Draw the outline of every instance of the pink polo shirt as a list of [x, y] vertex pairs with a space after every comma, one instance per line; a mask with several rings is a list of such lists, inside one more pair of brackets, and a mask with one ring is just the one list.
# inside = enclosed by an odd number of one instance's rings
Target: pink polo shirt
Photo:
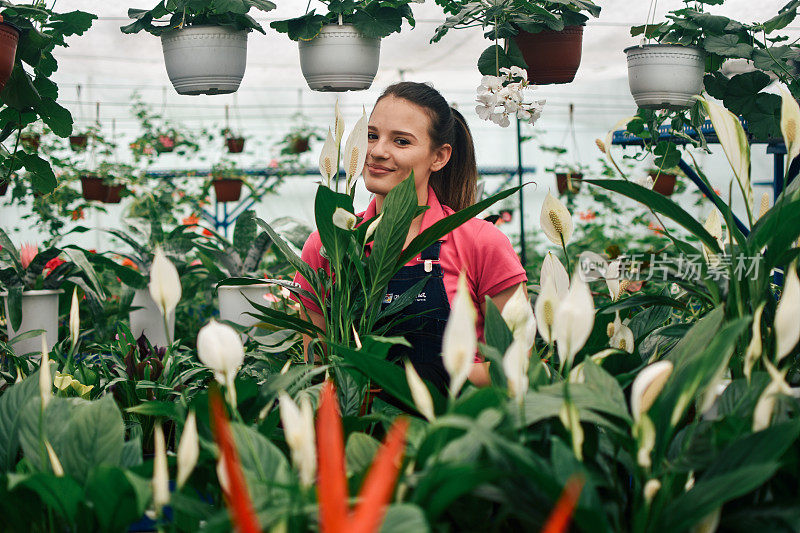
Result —
[[[484, 317], [481, 308], [486, 296], [493, 297], [504, 290], [527, 281], [526, 273], [508, 238], [493, 224], [474, 217], [441, 238], [440, 261], [445, 289], [451, 306], [457, 290], [458, 276], [465, 269], [471, 297], [478, 313], [476, 325], [479, 340], [484, 341], [483, 329]], [[432, 189], [429, 185], [427, 205], [429, 209], [424, 212], [420, 232], [424, 231], [440, 220], [454, 213], [450, 207], [441, 205]], [[320, 255], [321, 241], [317, 231], [310, 235], [303, 248], [301, 258], [314, 269], [324, 268], [330, 273], [328, 261]], [[357, 215], [364, 220], [368, 220], [376, 215], [376, 201], [374, 197], [365, 212]], [[293, 279], [301, 288], [313, 292], [309, 283], [298, 272]], [[302, 297], [303, 304], [310, 310], [321, 313], [321, 309], [311, 300]], [[405, 266], [411, 266], [421, 261], [419, 254]], [[292, 294], [294, 301], [300, 298]]]

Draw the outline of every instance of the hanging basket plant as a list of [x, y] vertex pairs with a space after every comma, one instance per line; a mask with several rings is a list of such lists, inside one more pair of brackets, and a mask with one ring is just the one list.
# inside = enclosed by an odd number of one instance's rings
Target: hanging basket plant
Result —
[[527, 66], [528, 81], [537, 85], [569, 83], [573, 81], [580, 65], [582, 53], [582, 41], [584, 26], [580, 25], [565, 26], [561, 31], [545, 29], [535, 33], [521, 31], [512, 39], [520, 51]]
[[244, 151], [245, 137], [226, 137], [226, 143], [229, 153], [240, 153]]
[[[168, 76], [178, 94], [188, 95], [211, 94], [227, 94], [237, 91], [245, 72], [248, 34], [253, 29], [265, 34], [263, 28], [247, 13], [252, 7], [265, 12], [275, 9], [275, 4], [267, 0], [244, 0], [237, 2], [218, 2], [211, 0], [162, 0], [151, 10], [131, 9], [128, 14], [135, 21], [121, 28], [121, 32], [132, 34], [143, 30], [160, 37]], [[162, 25], [154, 25], [153, 21], [169, 16], [169, 23]]]
[[214, 189], [217, 202], [231, 202], [240, 200], [243, 181], [241, 178], [242, 173], [233, 161], [227, 160], [223, 160], [213, 166], [211, 170], [211, 184]]
[[69, 143], [71, 148], [75, 151], [81, 151], [85, 150], [88, 144], [89, 134], [77, 134], [69, 136]]
[[346, 2], [326, 0], [319, 0], [329, 8], [327, 15], [317, 14], [314, 8], [299, 17], [272, 22], [270, 26], [298, 43], [301, 69], [310, 89], [320, 91], [337, 91], [364, 90], [370, 87], [378, 69], [381, 39], [396, 32], [400, 32], [403, 18], [413, 27], [415, 23], [412, 12], [408, 4], [415, 0], [363, 0]]
[[19, 30], [14, 26], [8, 23], [2, 21], [2, 17], [0, 14], [0, 91], [4, 88], [10, 77], [14, 67], [17, 47], [19, 40]]
[[657, 169], [651, 169], [648, 173], [653, 182], [652, 190], [657, 192], [665, 196], [671, 196], [675, 189], [677, 181], [677, 174], [671, 171], [660, 171]]

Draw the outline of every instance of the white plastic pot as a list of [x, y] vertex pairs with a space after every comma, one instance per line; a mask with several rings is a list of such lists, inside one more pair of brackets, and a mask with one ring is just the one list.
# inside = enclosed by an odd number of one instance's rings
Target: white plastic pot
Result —
[[222, 286], [218, 287], [220, 319], [229, 321], [242, 326], [247, 326], [251, 327], [258, 323], [258, 319], [245, 313], [251, 312], [257, 313], [256, 309], [251, 305], [250, 300], [261, 305], [267, 306], [271, 303], [266, 299], [266, 295], [269, 294], [269, 284], [255, 284], [257, 285], [233, 286]]
[[351, 24], [338, 25], [332, 24], [323, 26], [319, 34], [309, 41], [298, 41], [301, 69], [310, 89], [320, 91], [335, 91], [364, 90], [370, 87], [378, 69], [380, 54], [380, 38], [368, 38], [357, 32]]
[[[59, 295], [65, 291], [59, 290], [38, 290], [24, 291], [22, 297], [22, 321], [18, 330], [14, 330], [9, 319], [7, 292], [0, 293], [5, 299], [5, 311], [7, 319], [8, 335], [9, 339], [26, 332], [40, 329], [45, 331], [48, 350], [51, 350], [58, 340], [58, 311]], [[32, 353], [41, 354], [41, 339], [39, 335], [11, 344], [16, 354], [21, 355]]]
[[627, 56], [629, 87], [636, 103], [640, 108], [680, 110], [690, 107], [694, 101], [694, 96], [702, 93], [705, 62], [703, 51], [698, 48], [666, 44], [648, 44], [626, 48], [625, 52]]
[[238, 90], [245, 71], [247, 52], [247, 31], [230, 29], [225, 27], [209, 25], [201, 25], [172, 30], [161, 35], [165, 64], [168, 75], [176, 91], [180, 94], [188, 95], [233, 93]]
[[[168, 346], [169, 342], [166, 336], [162, 314], [160, 308], [152, 298], [147, 288], [135, 290], [131, 306], [140, 308], [131, 310], [129, 314], [131, 331], [135, 339], [144, 334], [152, 346]], [[168, 323], [170, 338], [174, 339], [175, 312], [173, 311], [169, 316]]]

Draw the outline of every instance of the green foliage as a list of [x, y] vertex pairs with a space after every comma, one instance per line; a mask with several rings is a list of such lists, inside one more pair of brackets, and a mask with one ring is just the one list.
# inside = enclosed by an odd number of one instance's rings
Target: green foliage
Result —
[[[143, 31], [159, 36], [168, 31], [186, 26], [211, 25], [227, 27], [237, 30], [254, 30], [265, 33], [261, 25], [247, 13], [253, 8], [265, 12], [275, 9], [275, 4], [268, 0], [160, 0], [156, 6], [149, 10], [132, 8], [128, 10], [128, 16], [135, 21], [120, 28], [123, 33], [131, 34]], [[157, 25], [153, 22], [170, 15], [169, 23], [162, 25]]]

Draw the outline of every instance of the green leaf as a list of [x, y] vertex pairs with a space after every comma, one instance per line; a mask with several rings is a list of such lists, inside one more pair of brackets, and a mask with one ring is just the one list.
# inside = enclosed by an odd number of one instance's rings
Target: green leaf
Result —
[[312, 268], [296, 254], [290, 245], [262, 219], [258, 218], [257, 222], [267, 233], [272, 241], [281, 253], [292, 266], [305, 278], [310, 281], [314, 279], [314, 272]]
[[177, 403], [169, 401], [148, 401], [126, 409], [127, 412], [156, 417], [161, 417], [171, 419], [177, 421], [182, 421], [185, 417], [185, 409]]
[[750, 59], [754, 48], [749, 44], [740, 41], [738, 36], [733, 34], [725, 34], [723, 35], [710, 35], [705, 38], [703, 42], [703, 48], [710, 53], [719, 55], [724, 57], [735, 58], [741, 58]]
[[359, 475], [364, 475], [372, 462], [374, 456], [381, 444], [372, 437], [364, 433], [358, 432], [352, 432], [347, 439], [345, 450], [346, 463], [348, 473]]
[[233, 242], [234, 248], [242, 259], [246, 257], [251, 246], [256, 236], [257, 228], [255, 211], [251, 210], [247, 210], [237, 218], [233, 236]]
[[315, 15], [313, 9], [307, 14], [297, 18], [272, 22], [269, 26], [277, 31], [283, 33], [287, 33], [290, 39], [296, 41], [309, 41], [315, 38], [319, 33], [326, 20], [323, 15]]
[[19, 447], [19, 433], [23, 409], [30, 401], [38, 396], [38, 370], [21, 382], [10, 386], [0, 397], [0, 467], [3, 472], [11, 470], [15, 466]]
[[288, 485], [292, 477], [288, 463], [283, 453], [263, 435], [254, 429], [239, 423], [232, 423], [231, 428], [243, 470], [250, 472], [262, 483], [269, 486], [283, 486]]
[[35, 191], [45, 194], [53, 191], [56, 187], [58, 183], [53, 171], [48, 162], [35, 154], [30, 153], [26, 153], [19, 156], [25, 167], [29, 172], [32, 185]]
[[36, 108], [36, 110], [40, 115], [44, 121], [52, 130], [55, 134], [61, 137], [67, 137], [72, 133], [73, 127], [73, 118], [70, 112], [65, 108], [60, 105], [52, 98], [42, 98]]
[[18, 487], [25, 487], [38, 495], [46, 506], [52, 509], [70, 523], [75, 521], [78, 509], [83, 500], [83, 491], [81, 486], [73, 479], [69, 477], [58, 477], [51, 473], [40, 473], [29, 474], [8, 474], [8, 488], [12, 491]]
[[132, 523], [136, 522], [144, 513], [146, 506], [137, 497], [137, 492], [124, 471], [118, 468], [109, 466], [100, 466], [92, 470], [86, 484], [86, 498], [91, 504], [98, 522], [103, 531], [124, 531]]
[[492, 45], [483, 51], [479, 58], [477, 63], [479, 72], [484, 75], [499, 76], [499, 68], [508, 68], [512, 66], [512, 61], [501, 46], [497, 45]]
[[400, 11], [394, 8], [386, 6], [382, 6], [377, 2], [372, 2], [354, 13], [352, 20], [353, 25], [357, 30], [368, 38], [383, 38], [393, 33], [401, 31], [402, 21], [402, 16]]
[[19, 111], [24, 111], [37, 105], [40, 101], [40, 97], [34, 86], [31, 78], [24, 70], [20, 63], [16, 63], [13, 69], [10, 77], [0, 94], [0, 101], [6, 105]]
[[111, 269], [116, 276], [119, 277], [121, 282], [131, 287], [139, 289], [147, 287], [148, 282], [148, 278], [137, 271], [131, 268], [124, 266], [101, 254], [90, 254], [90, 261], [105, 268]]
[[63, 251], [70, 259], [85, 275], [97, 295], [102, 298], [105, 298], [105, 292], [103, 288], [103, 284], [92, 265], [87, 259], [82, 249], [76, 246], [66, 246]]
[[379, 533], [426, 533], [431, 530], [425, 518], [425, 514], [421, 508], [415, 505], [406, 503], [404, 504], [391, 504], [387, 510]]

